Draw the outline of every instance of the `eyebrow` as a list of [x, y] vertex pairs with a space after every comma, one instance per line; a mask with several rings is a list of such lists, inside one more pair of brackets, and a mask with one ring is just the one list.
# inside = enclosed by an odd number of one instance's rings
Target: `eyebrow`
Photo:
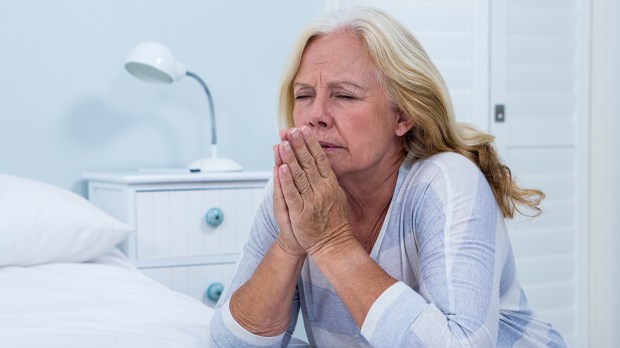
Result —
[[[348, 81], [336, 81], [328, 83], [328, 87], [351, 87], [359, 91], [366, 91], [367, 88], [361, 86], [352, 82]], [[311, 87], [310, 85], [303, 83], [299, 82], [295, 82], [292, 87]]]

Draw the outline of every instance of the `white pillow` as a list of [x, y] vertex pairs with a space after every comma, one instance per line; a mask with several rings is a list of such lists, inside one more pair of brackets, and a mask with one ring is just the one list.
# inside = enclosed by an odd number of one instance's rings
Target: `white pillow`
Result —
[[130, 226], [110, 216], [82, 197], [72, 192], [44, 183], [8, 175], [0, 174], [0, 266], [23, 266], [55, 262], [80, 262], [87, 261], [99, 256], [113, 247], [127, 237], [132, 230]]

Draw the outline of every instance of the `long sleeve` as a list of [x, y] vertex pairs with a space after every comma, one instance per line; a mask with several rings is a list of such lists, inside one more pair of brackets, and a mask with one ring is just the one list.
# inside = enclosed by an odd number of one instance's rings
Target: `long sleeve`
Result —
[[[460, 155], [443, 154], [431, 159], [416, 173], [415, 184], [402, 186], [400, 193], [401, 215], [396, 217], [405, 228], [401, 235], [402, 263], [409, 263], [415, 280], [407, 284], [399, 282], [386, 290], [373, 304], [360, 331], [373, 347], [417, 346], [424, 347], [481, 347], [510, 346], [519, 341], [529, 347], [563, 345], [561, 337], [547, 324], [537, 321], [527, 307], [527, 302], [516, 279], [511, 249], [505, 223], [487, 181], [475, 165]], [[501, 314], [502, 300], [507, 307], [522, 309], [523, 317], [511, 323], [512, 318]]]
[[392, 286], [373, 304], [362, 329], [362, 334], [374, 347], [413, 346], [444, 347], [453, 346], [490, 347], [496, 345], [499, 317], [499, 274], [502, 270], [498, 264], [504, 260], [496, 260], [496, 239], [498, 219], [502, 220], [492, 193], [485, 179], [473, 163], [463, 163], [466, 159], [454, 155], [449, 162], [435, 162], [416, 174], [425, 177], [424, 184], [403, 193], [403, 199], [413, 200], [414, 207], [412, 216], [413, 240], [419, 256], [414, 260], [408, 260], [416, 271], [420, 287], [417, 292], [401, 282]]
[[264, 337], [256, 335], [246, 330], [234, 320], [229, 309], [229, 301], [232, 294], [250, 278], [277, 237], [277, 226], [274, 219], [272, 198], [273, 194], [273, 183], [271, 179], [268, 184], [265, 196], [256, 214], [246, 242], [230, 283], [226, 287], [215, 307], [215, 312], [210, 324], [211, 340], [211, 346], [216, 347], [276, 347], [285, 346], [291, 338], [297, 319], [299, 308], [299, 296], [296, 294], [291, 307], [291, 321], [286, 332], [278, 336], [272, 337]]

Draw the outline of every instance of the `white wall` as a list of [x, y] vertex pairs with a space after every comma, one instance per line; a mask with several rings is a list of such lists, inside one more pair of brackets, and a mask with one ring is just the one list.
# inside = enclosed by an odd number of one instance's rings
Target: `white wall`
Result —
[[591, 261], [590, 265], [591, 281], [590, 287], [591, 323], [590, 347], [616, 347], [620, 341], [620, 316], [620, 245], [620, 221], [618, 217], [620, 209], [620, 156], [617, 151], [620, 147], [620, 26], [620, 2], [613, 0], [592, 0], [592, 47], [591, 70], [591, 94], [590, 207], [590, 247]]
[[217, 117], [220, 154], [238, 161], [248, 170], [270, 170], [272, 165], [271, 144], [276, 142], [276, 97], [279, 79], [292, 42], [304, 24], [321, 13], [323, 4], [321, 0], [303, 1], [271, 0], [252, 1], [78, 0], [1, 0], [0, 8], [0, 171], [49, 182], [84, 194], [80, 176], [83, 171], [132, 169], [159, 167], [181, 167], [209, 152], [210, 138], [207, 101], [203, 91], [194, 80], [184, 79], [173, 85], [159, 86], [147, 84], [134, 78], [124, 71], [123, 62], [132, 46], [144, 40], [157, 40], [165, 43], [186, 66], [204, 79], [213, 93]]

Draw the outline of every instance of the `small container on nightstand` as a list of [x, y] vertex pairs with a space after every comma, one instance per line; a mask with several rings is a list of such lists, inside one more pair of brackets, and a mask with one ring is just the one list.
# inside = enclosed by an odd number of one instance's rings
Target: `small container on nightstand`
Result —
[[270, 172], [199, 173], [154, 171], [150, 172], [96, 172], [84, 173], [83, 178], [88, 182], [88, 199], [108, 213], [134, 227], [135, 231], [123, 245], [124, 252], [142, 272], [172, 289], [189, 295], [210, 306], [214, 305], [231, 276], [257, 209], [264, 196], [264, 187], [271, 176]]

